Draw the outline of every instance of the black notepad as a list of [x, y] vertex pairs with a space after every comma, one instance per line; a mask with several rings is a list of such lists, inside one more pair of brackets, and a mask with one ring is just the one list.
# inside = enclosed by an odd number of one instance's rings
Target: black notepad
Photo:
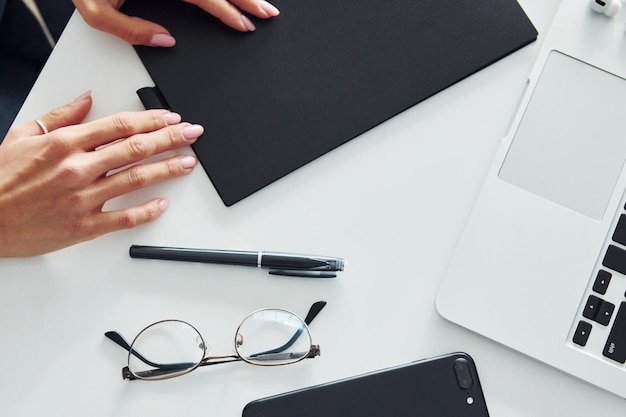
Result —
[[[253, 33], [238, 33], [196, 7], [180, 0], [127, 0], [122, 11], [157, 22], [169, 29], [178, 42], [172, 49], [136, 47], [138, 54], [171, 109], [183, 115], [184, 119], [204, 126], [206, 132], [192, 147], [224, 203], [231, 205], [388, 119], [536, 39], [537, 31], [515, 0], [462, 0], [444, 1], [422, 0], [273, 0], [282, 14], [266, 21], [250, 17], [258, 29]], [[316, 190], [316, 196], [323, 199], [323, 192]]]

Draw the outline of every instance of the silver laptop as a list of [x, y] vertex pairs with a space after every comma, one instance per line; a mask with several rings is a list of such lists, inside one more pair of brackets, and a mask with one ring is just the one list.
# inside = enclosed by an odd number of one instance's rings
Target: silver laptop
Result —
[[623, 52], [626, 39], [623, 20], [607, 18], [590, 10], [588, 1], [563, 1], [529, 78], [528, 87], [510, 129], [495, 157], [444, 278], [436, 300], [437, 309], [443, 317], [600, 387], [626, 398], [626, 82], [626, 56]]

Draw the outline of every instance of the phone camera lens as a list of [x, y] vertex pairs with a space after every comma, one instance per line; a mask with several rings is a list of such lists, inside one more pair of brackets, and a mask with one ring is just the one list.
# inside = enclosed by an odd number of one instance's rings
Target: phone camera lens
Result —
[[472, 375], [471, 375], [469, 363], [466, 359], [458, 358], [454, 363], [454, 369], [456, 376], [458, 385], [463, 389], [468, 389], [472, 387], [473, 383]]

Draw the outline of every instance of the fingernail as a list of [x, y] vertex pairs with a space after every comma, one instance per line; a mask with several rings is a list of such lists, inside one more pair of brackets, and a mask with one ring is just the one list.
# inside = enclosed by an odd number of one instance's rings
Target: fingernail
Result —
[[177, 124], [182, 120], [180, 115], [172, 112], [173, 113], [167, 113], [162, 116], [165, 121], [168, 125], [172, 125]]
[[190, 140], [198, 138], [204, 131], [203, 127], [200, 125], [195, 124], [197, 125], [190, 125], [183, 128], [182, 132], [185, 139]]
[[180, 163], [182, 168], [187, 169], [195, 167], [197, 163], [197, 159], [195, 157], [191, 156], [182, 156], [180, 159]]
[[258, 4], [261, 10], [271, 17], [276, 16], [280, 14], [280, 11], [273, 5], [266, 1], [262, 0], [260, 0]]
[[71, 104], [75, 104], [86, 100], [91, 97], [92, 92], [93, 91], [89, 90], [79, 96], [73, 100]]
[[176, 41], [173, 37], [167, 34], [156, 34], [152, 36], [150, 43], [151, 46], [162, 47], [171, 47], [175, 45]]
[[256, 29], [254, 25], [249, 19], [249, 18], [244, 15], [241, 15], [241, 20], [242, 22], [246, 27], [249, 31], [255, 31], [255, 29]]
[[165, 212], [169, 206], [170, 201], [168, 200], [170, 199], [163, 199], [159, 200], [158, 205], [158, 207], [161, 212]]

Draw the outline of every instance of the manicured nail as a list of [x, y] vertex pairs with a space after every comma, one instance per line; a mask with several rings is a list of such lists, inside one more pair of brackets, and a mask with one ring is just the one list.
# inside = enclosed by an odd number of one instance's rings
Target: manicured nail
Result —
[[249, 31], [255, 31], [255, 29], [256, 29], [254, 25], [249, 19], [249, 18], [244, 15], [242, 15], [241, 18], [242, 23], [244, 24]]
[[89, 90], [79, 96], [73, 100], [72, 104], [75, 104], [86, 100], [91, 97], [92, 92], [93, 91]]
[[267, 14], [267, 15], [272, 17], [276, 16], [280, 14], [280, 12], [275, 6], [264, 0], [260, 0], [258, 4], [261, 10]]
[[167, 34], [156, 34], [152, 36], [150, 43], [151, 46], [162, 47], [171, 47], [175, 45], [176, 41], [173, 37]]
[[171, 112], [172, 113], [167, 113], [162, 116], [165, 121], [168, 125], [172, 125], [180, 123], [181, 119], [181, 117], [179, 114]]
[[200, 125], [195, 124], [197, 125], [190, 125], [183, 128], [182, 132], [185, 139], [190, 140], [198, 138], [204, 131], [203, 127]]
[[197, 159], [195, 157], [191, 156], [183, 156], [179, 159], [182, 168], [187, 169], [195, 167], [197, 163]]
[[158, 207], [161, 212], [165, 212], [169, 206], [170, 201], [168, 201], [170, 200], [165, 198], [158, 201]]

